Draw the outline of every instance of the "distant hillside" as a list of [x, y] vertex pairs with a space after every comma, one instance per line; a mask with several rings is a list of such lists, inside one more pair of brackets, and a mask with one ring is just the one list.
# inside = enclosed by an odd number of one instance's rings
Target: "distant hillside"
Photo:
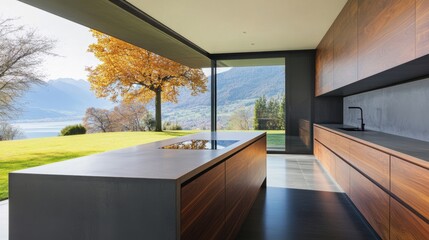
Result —
[[[284, 71], [284, 67], [272, 66], [274, 67], [235, 67], [228, 71], [218, 74], [217, 80], [218, 84], [217, 89], [218, 87], [218, 106], [226, 105], [238, 100], [255, 99], [263, 95], [270, 97], [285, 93]], [[194, 105], [197, 103], [200, 105], [206, 105], [210, 106], [210, 81], [208, 90], [206, 93], [191, 97], [189, 89], [182, 89], [178, 104], [166, 104], [167, 108], [172, 107], [177, 108], [181, 108]]]
[[33, 86], [19, 101], [18, 107], [22, 110], [22, 114], [19, 116], [19, 120], [53, 119], [60, 119], [75, 118], [83, 116], [87, 108], [91, 106], [105, 108], [110, 108], [114, 105], [110, 101], [96, 98], [94, 94], [90, 90], [90, 85], [87, 81], [64, 78], [64, 79], [49, 80], [46, 84]]
[[[19, 106], [23, 111], [19, 119], [20, 120], [60, 119], [81, 118], [88, 107], [93, 107], [110, 109], [115, 105], [106, 99], [98, 99], [90, 89], [88, 81], [65, 78], [48, 81], [45, 85], [35, 86], [20, 100]], [[218, 74], [218, 102], [219, 116], [225, 118], [223, 121], [227, 121], [227, 117], [236, 109], [242, 106], [252, 109], [256, 99], [263, 95], [267, 96], [268, 98], [279, 95], [284, 93], [285, 89], [284, 82], [284, 67], [238, 67]], [[163, 104], [162, 108], [164, 120], [176, 121], [185, 128], [208, 127], [210, 124], [210, 82], [206, 93], [195, 96], [191, 96], [190, 92], [187, 88], [180, 91], [179, 101], [177, 104], [167, 103]], [[153, 104], [150, 104], [148, 108], [153, 110]]]

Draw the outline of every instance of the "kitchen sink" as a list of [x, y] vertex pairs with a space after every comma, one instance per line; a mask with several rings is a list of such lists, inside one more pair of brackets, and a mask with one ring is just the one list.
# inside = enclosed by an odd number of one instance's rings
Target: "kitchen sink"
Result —
[[363, 131], [359, 128], [355, 127], [345, 127], [343, 128], [339, 128], [339, 129], [347, 131]]

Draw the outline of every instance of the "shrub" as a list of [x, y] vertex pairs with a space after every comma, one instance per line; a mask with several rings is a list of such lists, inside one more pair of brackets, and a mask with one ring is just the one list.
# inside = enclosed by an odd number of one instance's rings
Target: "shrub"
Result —
[[61, 136], [74, 135], [85, 134], [86, 132], [86, 128], [80, 124], [76, 124], [78, 125], [71, 125], [64, 127], [61, 131]]
[[182, 127], [177, 123], [172, 123], [167, 121], [167, 123], [166, 121], [163, 125], [163, 130], [182, 130]]

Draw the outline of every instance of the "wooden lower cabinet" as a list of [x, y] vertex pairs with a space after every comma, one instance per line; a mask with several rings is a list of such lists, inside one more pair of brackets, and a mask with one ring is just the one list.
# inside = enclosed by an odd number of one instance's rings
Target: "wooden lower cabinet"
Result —
[[378, 183], [386, 189], [390, 189], [389, 184], [390, 179], [389, 179], [390, 156], [387, 154], [378, 150], [360, 143], [351, 141], [350, 145], [349, 156], [348, 161], [349, 159], [350, 164], [354, 166], [361, 171]]
[[429, 239], [429, 224], [417, 216], [397, 201], [391, 197], [390, 202], [390, 240], [420, 240]]
[[332, 134], [331, 139], [331, 146], [329, 146], [335, 153], [345, 159], [348, 159], [349, 157], [349, 153], [350, 145], [352, 144], [350, 139], [349, 141], [349, 139], [333, 133], [330, 134]]
[[248, 163], [246, 159], [249, 155], [244, 156], [244, 154], [238, 154], [227, 160], [226, 166], [226, 228], [228, 233], [225, 239], [229, 239], [236, 235], [239, 228], [244, 221], [247, 215], [247, 210], [249, 202], [248, 203], [247, 194], [249, 190], [249, 184], [248, 180], [250, 176], [247, 171], [248, 167]]
[[258, 195], [261, 185], [265, 179], [266, 173], [266, 161], [260, 161], [265, 153], [257, 150], [260, 149], [266, 149], [266, 139], [254, 144], [256, 145], [251, 147], [244, 152], [241, 152], [235, 155], [226, 161], [226, 226], [225, 224], [226, 234], [225, 239], [234, 239], [238, 233], [242, 224], [246, 218], [254, 201]]
[[[429, 168], [412, 163], [381, 151], [377, 149], [326, 130], [322, 128], [314, 127], [315, 131], [314, 148], [314, 153], [316, 157], [341, 187], [368, 222], [382, 239], [405, 240], [424, 240], [429, 239]], [[336, 173], [332, 174], [333, 168]], [[400, 199], [399, 203], [396, 199]]]
[[217, 240], [234, 239], [238, 233], [253, 204], [266, 177], [266, 137], [263, 137], [224, 161], [215, 167], [182, 186], [181, 193], [181, 214], [180, 218], [181, 232], [181, 239], [210, 239]]
[[315, 155], [316, 157], [324, 168], [333, 176], [335, 175], [335, 160], [333, 159], [333, 155], [334, 155], [331, 151], [319, 142], [318, 141], [314, 141]]
[[[266, 149], [266, 140], [263, 140], [256, 143], [256, 148], [253, 148], [249, 153], [249, 176], [248, 174], [249, 180], [249, 187], [248, 191], [250, 208], [253, 204], [253, 202], [256, 198], [259, 193], [261, 187], [261, 183], [265, 181], [267, 171], [266, 162], [259, 159], [265, 159], [265, 152], [261, 152], [256, 149]], [[228, 181], [228, 176], [227, 179]]]
[[358, 209], [381, 238], [382, 239], [389, 239], [389, 195], [361, 174], [354, 169], [350, 169], [350, 198]]
[[337, 182], [341, 187], [347, 195], [350, 195], [350, 166], [340, 158], [336, 156], [335, 159], [335, 178]]
[[426, 218], [429, 219], [429, 170], [406, 161], [392, 156], [391, 161], [391, 192], [409, 205], [416, 210]]
[[318, 127], [315, 127], [313, 128], [314, 132], [314, 138], [318, 140], [320, 142], [327, 146], [329, 146], [331, 143], [331, 138], [333, 134], [332, 134], [328, 131]]
[[225, 163], [223, 162], [217, 166], [182, 187], [181, 194], [181, 239], [224, 239], [225, 235]]

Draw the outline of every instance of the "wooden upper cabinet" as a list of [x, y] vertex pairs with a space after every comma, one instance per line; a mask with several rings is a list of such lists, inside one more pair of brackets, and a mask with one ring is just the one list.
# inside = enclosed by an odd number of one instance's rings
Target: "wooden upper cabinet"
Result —
[[333, 25], [333, 58], [334, 62], [333, 67], [333, 89], [336, 89], [357, 81], [357, 51], [358, 46], [357, 39], [357, 18], [358, 0], [349, 0], [346, 4], [341, 12], [338, 16]]
[[316, 52], [316, 72], [315, 91], [315, 95], [318, 96], [325, 93], [330, 92], [333, 88], [333, 32], [331, 27], [321, 41], [318, 46]]
[[429, 0], [416, 0], [416, 58], [429, 54]]
[[416, 26], [415, 21], [416, 13], [415, 0], [359, 0], [358, 13], [358, 79], [363, 79], [414, 59], [416, 50]]

